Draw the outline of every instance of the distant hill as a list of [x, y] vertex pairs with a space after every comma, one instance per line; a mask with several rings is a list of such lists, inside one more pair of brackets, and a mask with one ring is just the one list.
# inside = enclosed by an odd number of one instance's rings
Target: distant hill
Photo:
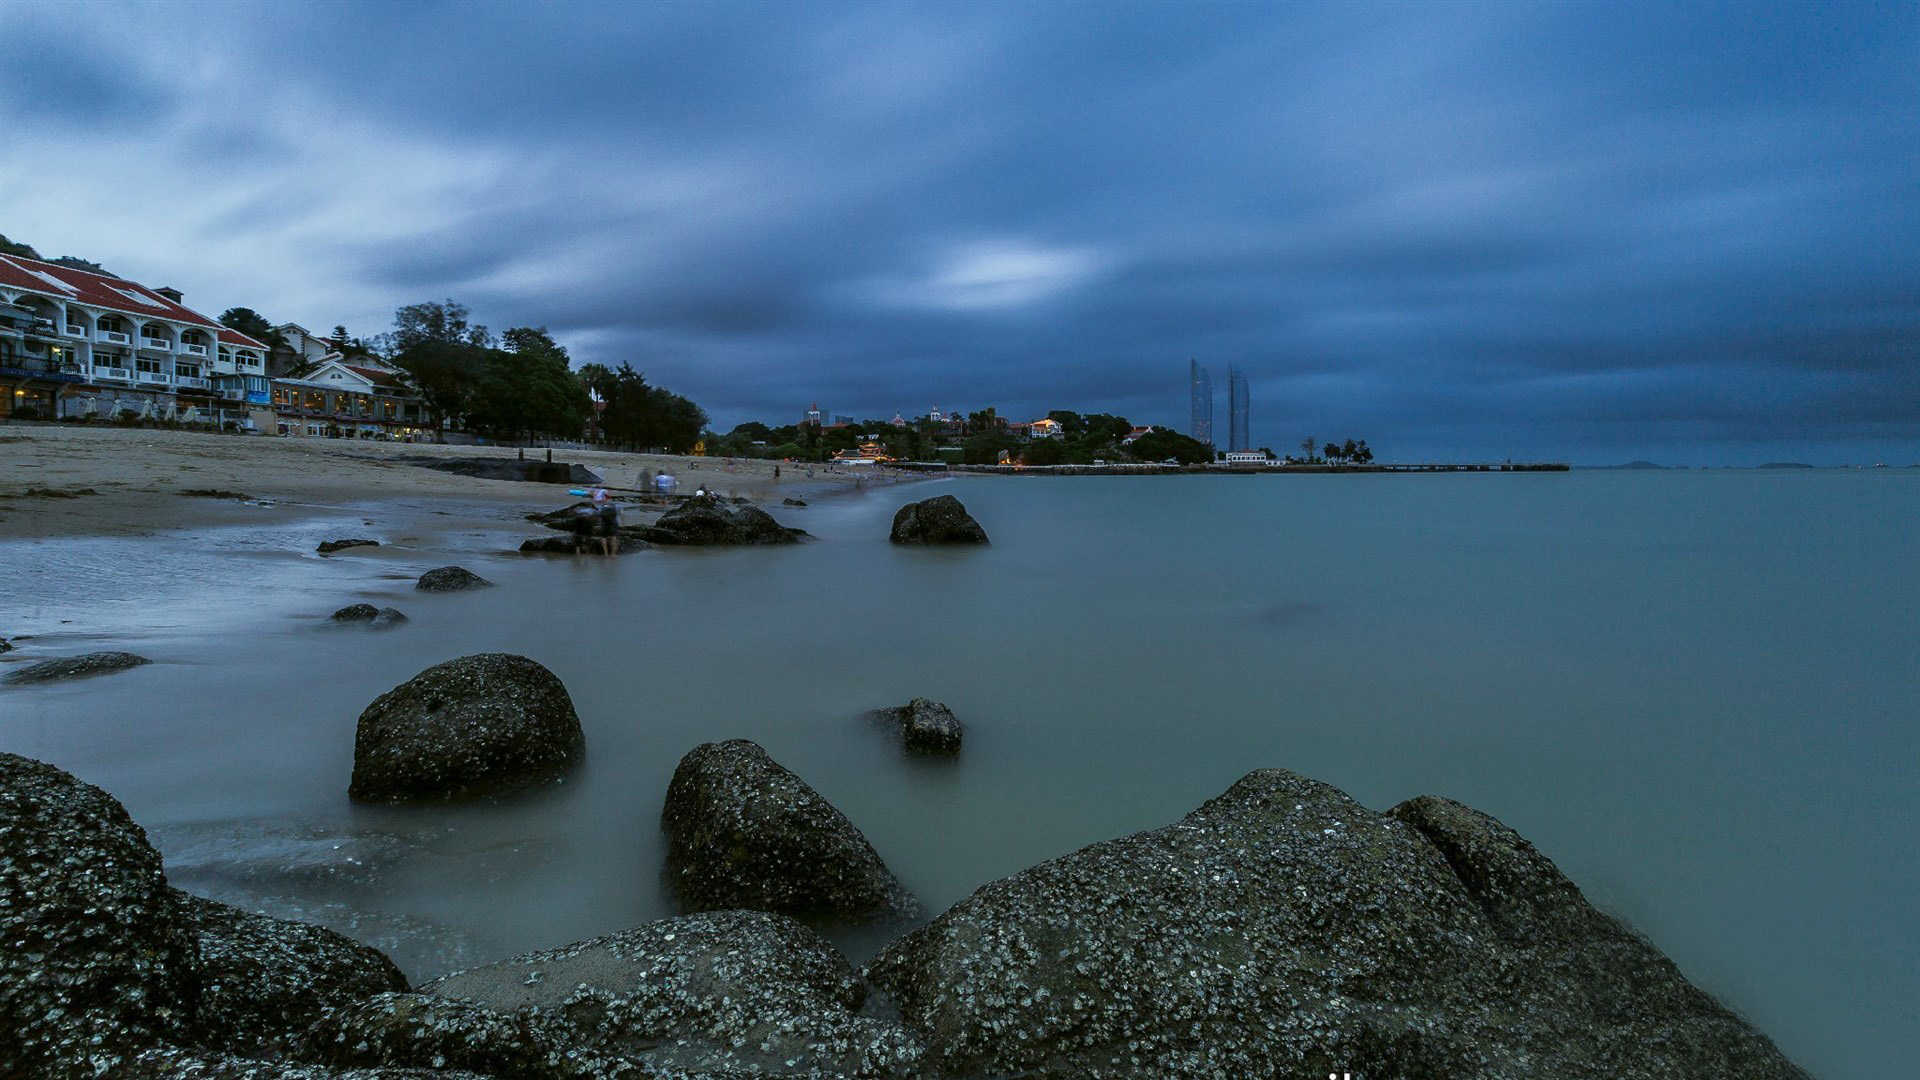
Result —
[[1582, 469], [1591, 470], [1655, 470], [1684, 469], [1686, 466], [1667, 466], [1643, 460], [1637, 460], [1622, 464], [1586, 466], [1581, 466]]
[[1753, 466], [1758, 470], [1781, 470], [1804, 469], [1813, 469], [1818, 467], [1810, 464], [1797, 462], [1771, 462]]

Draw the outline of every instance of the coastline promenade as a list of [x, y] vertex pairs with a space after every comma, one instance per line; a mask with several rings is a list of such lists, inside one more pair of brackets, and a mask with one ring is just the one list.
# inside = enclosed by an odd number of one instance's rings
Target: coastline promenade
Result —
[[1568, 472], [1572, 467], [1566, 463], [1378, 463], [1362, 465], [1290, 464], [1221, 464], [1175, 465], [1134, 463], [1099, 465], [951, 465], [939, 462], [893, 462], [887, 467], [918, 471], [989, 475], [1102, 476], [1121, 475], [1197, 475], [1406, 473]]

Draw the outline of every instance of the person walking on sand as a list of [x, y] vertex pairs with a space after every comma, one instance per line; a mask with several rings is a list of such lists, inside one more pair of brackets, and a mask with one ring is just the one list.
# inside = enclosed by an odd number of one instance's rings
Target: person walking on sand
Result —
[[592, 493], [592, 502], [595, 509], [597, 520], [596, 534], [602, 554], [612, 556], [618, 553], [619, 533], [618, 514], [617, 507], [604, 487], [595, 487]]

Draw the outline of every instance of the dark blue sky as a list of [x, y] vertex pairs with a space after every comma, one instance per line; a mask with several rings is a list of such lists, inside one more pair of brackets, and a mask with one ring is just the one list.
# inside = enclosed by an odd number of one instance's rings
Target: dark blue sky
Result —
[[140, 5], [17, 3], [0, 7], [0, 230], [49, 254], [82, 254], [150, 284], [176, 284], [204, 311], [245, 304], [280, 320], [377, 333], [400, 303], [455, 296], [488, 325], [547, 324], [581, 361], [628, 362], [706, 405], [718, 424], [796, 418], [809, 402], [860, 416], [993, 404], [1020, 416], [1066, 406], [1186, 427], [1186, 358], [1212, 366], [1223, 416], [1227, 364], [1250, 373], [1255, 441], [1283, 449], [1306, 435], [1367, 438], [1385, 456], [1690, 462], [1920, 460], [1920, 7], [1906, 4], [1070, 4]]

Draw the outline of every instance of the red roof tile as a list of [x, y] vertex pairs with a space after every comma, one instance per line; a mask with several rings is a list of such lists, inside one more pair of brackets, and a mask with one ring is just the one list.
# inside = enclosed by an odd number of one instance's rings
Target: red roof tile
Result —
[[145, 318], [156, 318], [218, 330], [220, 340], [247, 347], [266, 349], [264, 344], [246, 335], [221, 327], [218, 323], [136, 282], [15, 255], [0, 255], [0, 287], [20, 289], [77, 304]]

